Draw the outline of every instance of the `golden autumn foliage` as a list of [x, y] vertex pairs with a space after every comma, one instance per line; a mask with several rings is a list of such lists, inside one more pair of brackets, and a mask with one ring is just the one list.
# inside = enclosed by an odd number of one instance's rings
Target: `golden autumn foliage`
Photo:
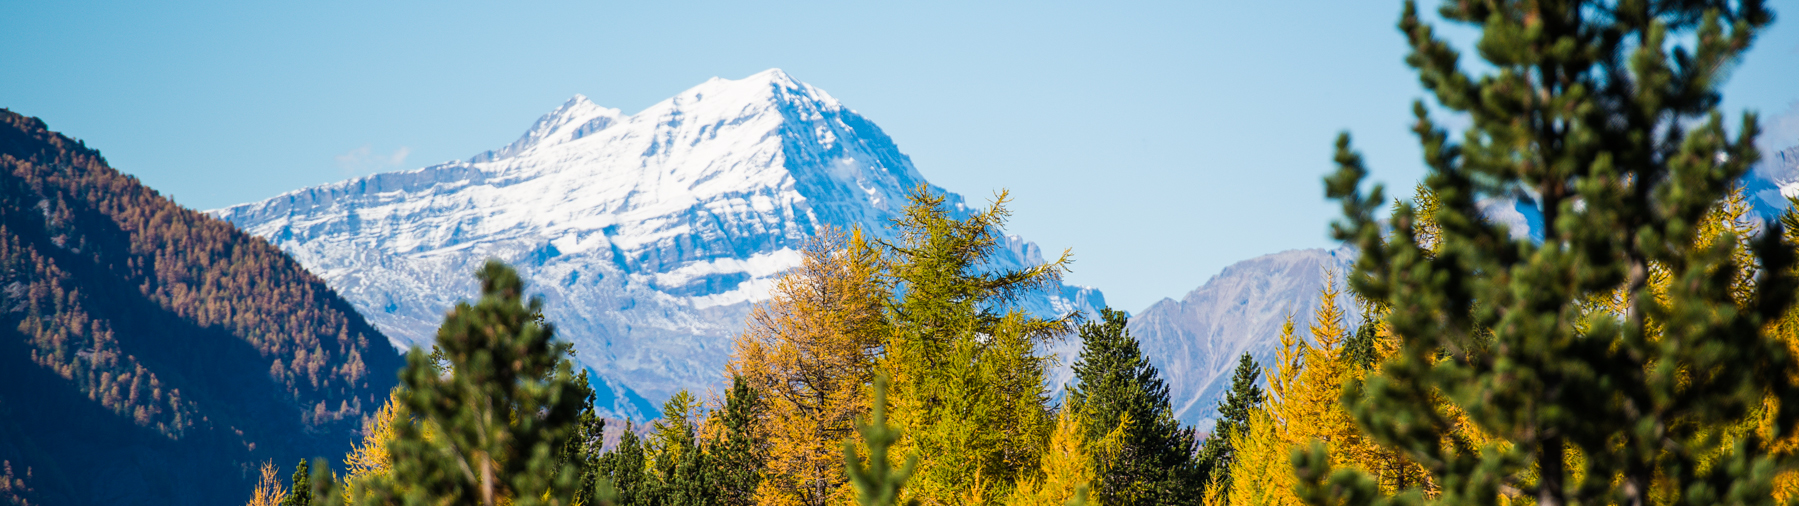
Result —
[[260, 476], [251, 498], [245, 506], [279, 506], [288, 497], [288, 491], [279, 478], [277, 467], [271, 462], [265, 462], [260, 467]]
[[348, 474], [342, 478], [344, 499], [347, 503], [351, 498], [358, 483], [374, 478], [387, 476], [391, 467], [389, 445], [395, 438], [395, 425], [403, 422], [399, 419], [401, 406], [397, 399], [397, 387], [390, 395], [387, 401], [371, 416], [364, 420], [361, 439], [345, 457], [343, 462]]
[[858, 229], [847, 235], [827, 230], [807, 246], [801, 265], [777, 282], [769, 301], [753, 309], [745, 332], [737, 338], [735, 355], [728, 368], [762, 393], [767, 415], [762, 419], [768, 439], [767, 469], [756, 494], [758, 503], [820, 505], [848, 498], [847, 478], [842, 471], [841, 444], [854, 435], [853, 419], [867, 411], [866, 387], [872, 379], [874, 360], [885, 335], [884, 300], [886, 295], [878, 281], [878, 255]]
[[[74, 384], [90, 401], [171, 439], [180, 439], [204, 415], [191, 400], [194, 388], [214, 388], [192, 371], [170, 371], [165, 357], [138, 357], [124, 350], [188, 345], [200, 334], [227, 336], [254, 349], [269, 376], [298, 406], [302, 421], [311, 427], [360, 417], [363, 403], [374, 401], [368, 390], [390, 384], [388, 374], [370, 374], [399, 368], [383, 337], [323, 282], [278, 248], [219, 219], [183, 207], [107, 165], [99, 153], [47, 129], [39, 120], [0, 110], [0, 129], [9, 139], [0, 155], [0, 282], [19, 317], [16, 325], [32, 362]], [[121, 332], [133, 342], [121, 345]]]
[[1096, 476], [1092, 457], [1095, 452], [1117, 451], [1126, 427], [1121, 426], [1099, 441], [1086, 442], [1082, 429], [1082, 414], [1065, 406], [1057, 416], [1055, 429], [1041, 457], [1039, 467], [1017, 481], [1017, 486], [1001, 503], [1007, 506], [1062, 506], [1079, 497], [1083, 497], [1088, 505], [1099, 506], [1103, 503], [1087, 494]]
[[1035, 345], [1070, 328], [1070, 320], [1044, 320], [1013, 307], [1021, 294], [1055, 285], [1067, 259], [1014, 271], [991, 271], [983, 264], [996, 250], [1005, 214], [1003, 193], [991, 208], [953, 219], [943, 197], [921, 187], [897, 225], [898, 239], [892, 243], [866, 240], [858, 230], [846, 235], [828, 231], [808, 247], [802, 265], [779, 281], [768, 302], [754, 309], [727, 370], [761, 392], [767, 406], [761, 429], [767, 434], [767, 459], [755, 500], [761, 504], [830, 504], [851, 500], [840, 448], [854, 437], [854, 417], [866, 413], [870, 384], [877, 371], [892, 378], [892, 418], [905, 435], [892, 450], [919, 458], [917, 470], [905, 487], [904, 499], [929, 504], [995, 503], [1008, 497], [1018, 479], [1036, 474], [1055, 427], [1043, 382], [1044, 359], [1036, 354]]
[[[1326, 273], [1326, 282], [1310, 324], [1311, 344], [1296, 336], [1292, 315], [1283, 326], [1275, 364], [1265, 370], [1269, 397], [1260, 409], [1252, 410], [1247, 430], [1230, 435], [1237, 457], [1230, 471], [1231, 486], [1228, 497], [1208, 496], [1207, 504], [1256, 505], [1303, 505], [1294, 488], [1297, 483], [1291, 460], [1294, 450], [1320, 441], [1329, 453], [1332, 467], [1354, 467], [1375, 476], [1389, 492], [1417, 483], [1423, 471], [1397, 454], [1367, 438], [1342, 403], [1342, 385], [1366, 374], [1343, 355], [1344, 342], [1350, 333], [1344, 322], [1345, 313], [1338, 303], [1340, 293], [1334, 274]], [[1390, 351], [1390, 345], [1377, 344], [1375, 350]]]

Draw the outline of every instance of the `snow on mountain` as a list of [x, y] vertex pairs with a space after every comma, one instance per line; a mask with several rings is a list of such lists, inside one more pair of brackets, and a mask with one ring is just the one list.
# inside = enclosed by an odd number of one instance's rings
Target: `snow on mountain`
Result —
[[1789, 208], [1789, 198], [1799, 197], [1799, 146], [1793, 146], [1782, 150], [1764, 150], [1762, 161], [1743, 178], [1743, 183], [1752, 205], [1763, 218], [1773, 220], [1777, 219]]
[[[1232, 264], [1180, 300], [1164, 299], [1133, 316], [1127, 328], [1140, 341], [1143, 352], [1165, 377], [1175, 418], [1208, 431], [1217, 418], [1217, 404], [1230, 387], [1231, 377], [1241, 355], [1247, 351], [1263, 366], [1272, 365], [1279, 345], [1277, 337], [1288, 314], [1294, 316], [1297, 336], [1310, 341], [1308, 326], [1319, 301], [1326, 274], [1335, 274], [1340, 288], [1356, 257], [1350, 248], [1332, 250], [1314, 249], [1292, 250], [1259, 257]], [[1355, 324], [1355, 305], [1345, 290], [1339, 302], [1351, 327]]]
[[[471, 273], [489, 257], [511, 262], [546, 301], [545, 313], [597, 377], [601, 405], [617, 416], [654, 417], [660, 402], [682, 388], [704, 391], [719, 386], [732, 339], [752, 303], [765, 299], [779, 273], [798, 264], [805, 241], [823, 228], [860, 226], [880, 235], [905, 204], [908, 192], [926, 182], [906, 155], [874, 124], [823, 91], [773, 69], [738, 80], [712, 79], [630, 116], [577, 96], [540, 119], [516, 142], [469, 159], [309, 188], [210, 212], [283, 248], [339, 291], [401, 347], [429, 344], [445, 310], [477, 292]], [[1071, 286], [1028, 303], [1037, 312], [1092, 311], [1105, 304], [1098, 290]], [[1036, 245], [1012, 236], [997, 266], [1042, 262]], [[1053, 348], [1067, 357], [1051, 377], [1066, 382], [1072, 347], [1065, 342]]]

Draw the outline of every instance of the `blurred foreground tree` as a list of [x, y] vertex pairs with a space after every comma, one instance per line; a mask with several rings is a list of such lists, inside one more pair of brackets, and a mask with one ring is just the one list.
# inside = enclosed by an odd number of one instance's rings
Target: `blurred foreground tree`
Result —
[[[1385, 238], [1374, 214], [1384, 199], [1378, 186], [1365, 196], [1358, 188], [1367, 171], [1344, 135], [1338, 142], [1338, 171], [1327, 179], [1327, 195], [1342, 202], [1346, 217], [1332, 229], [1363, 252], [1349, 281], [1358, 294], [1382, 306], [1398, 347], [1365, 382], [1353, 382], [1342, 398], [1371, 437], [1398, 448], [1428, 471], [1429, 480], [1397, 495], [1377, 492], [1375, 482], [1356, 470], [1330, 471], [1332, 458], [1323, 446], [1294, 454], [1301, 495], [1314, 504], [1400, 503], [1491, 504], [1522, 499], [1543, 506], [1571, 504], [1763, 504], [1772, 502], [1771, 483], [1780, 471], [1793, 469], [1793, 457], [1770, 453], [1768, 441], [1793, 435], [1799, 413], [1794, 359], [1786, 344], [1766, 332], [1788, 312], [1793, 302], [1792, 250], [1773, 223], [1752, 244], [1736, 230], [1723, 231], [1719, 240], [1701, 240], [1705, 222], [1757, 158], [1755, 115], [1745, 115], [1732, 137], [1717, 109], [1721, 81], [1772, 16], [1759, 1], [1585, 1], [1487, 0], [1444, 2], [1441, 17], [1481, 29], [1476, 48], [1492, 70], [1477, 79], [1463, 73], [1459, 52], [1423, 22], [1409, 1], [1400, 25], [1412, 46], [1409, 62], [1442, 107], [1472, 119], [1459, 144], [1434, 122], [1421, 101], [1414, 106], [1435, 209], [1398, 205]], [[1506, 196], [1535, 205], [1542, 213], [1540, 240], [1484, 218], [1478, 199]], [[1490, 440], [1458, 437], [1464, 423]]]
[[[579, 466], [556, 457], [559, 448], [575, 430], [588, 392], [580, 388], [567, 357], [566, 344], [554, 341], [552, 327], [540, 319], [540, 299], [523, 300], [523, 285], [515, 270], [492, 260], [478, 272], [483, 295], [476, 303], [459, 302], [439, 329], [436, 342], [447, 370], [417, 347], [409, 354], [401, 378], [391, 440], [386, 441], [387, 469], [357, 483], [349, 502], [360, 505], [424, 504], [537, 505], [572, 505], [581, 490]], [[320, 467], [312, 481], [334, 488], [333, 477]], [[315, 495], [320, 499], [343, 499], [341, 491]]]

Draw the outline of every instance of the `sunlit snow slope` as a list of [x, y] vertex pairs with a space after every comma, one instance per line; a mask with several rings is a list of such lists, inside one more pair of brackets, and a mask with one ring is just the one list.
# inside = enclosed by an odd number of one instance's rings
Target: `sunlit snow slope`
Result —
[[[601, 378], [600, 404], [619, 416], [651, 417], [661, 401], [680, 389], [706, 390], [719, 384], [732, 339], [752, 303], [765, 299], [775, 277], [798, 262], [805, 240], [825, 226], [858, 226], [884, 234], [889, 220], [905, 205], [908, 191], [927, 182], [880, 128], [825, 93], [775, 68], [738, 80], [713, 79], [630, 116], [577, 96], [540, 119], [519, 141], [470, 159], [310, 188], [211, 212], [277, 244], [331, 284], [401, 347], [429, 344], [445, 310], [477, 290], [470, 274], [488, 257], [515, 264], [546, 301], [546, 313], [562, 337], [576, 343], [578, 358]], [[1042, 313], [1095, 309], [1104, 303], [1096, 289], [1067, 287], [1030, 303]], [[1013, 237], [1001, 263], [1013, 265], [1042, 261], [1035, 245]], [[1058, 384], [1067, 379], [1067, 359], [1053, 374]], [[1057, 349], [1066, 356], [1075, 345], [1066, 342]]]

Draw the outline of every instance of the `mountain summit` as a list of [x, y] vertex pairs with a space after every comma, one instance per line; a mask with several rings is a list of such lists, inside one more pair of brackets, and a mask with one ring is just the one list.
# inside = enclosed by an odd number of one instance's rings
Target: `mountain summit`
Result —
[[[517, 142], [470, 158], [410, 171], [380, 174], [293, 192], [211, 212], [280, 246], [328, 281], [400, 346], [429, 344], [443, 312], [475, 289], [470, 273], [490, 256], [515, 264], [546, 301], [546, 315], [577, 348], [579, 359], [597, 373], [601, 400], [618, 416], [655, 417], [654, 403], [683, 388], [701, 391], [718, 383], [734, 336], [751, 304], [764, 299], [778, 275], [798, 263], [805, 240], [825, 227], [861, 227], [880, 237], [905, 204], [908, 191], [928, 183], [880, 128], [824, 92], [773, 68], [737, 81], [715, 78], [629, 116], [577, 96], [538, 120]], [[1104, 304], [1097, 290], [1067, 287], [1031, 303], [1037, 311], [1091, 310]], [[1013, 236], [1000, 263], [1019, 265], [1042, 260], [1036, 246]], [[1066, 370], [1051, 373], [1060, 382], [1067, 378]]]

